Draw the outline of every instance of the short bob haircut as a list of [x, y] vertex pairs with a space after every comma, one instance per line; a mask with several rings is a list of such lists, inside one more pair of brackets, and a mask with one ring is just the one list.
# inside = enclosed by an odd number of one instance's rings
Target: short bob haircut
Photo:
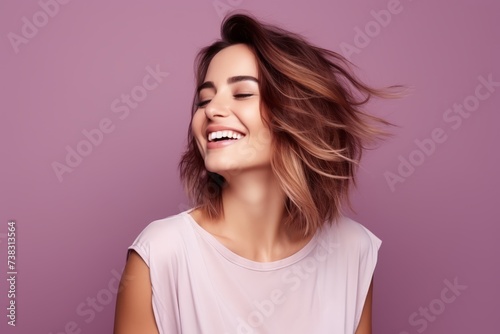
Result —
[[[355, 77], [350, 68], [351, 63], [338, 53], [312, 45], [301, 36], [269, 24], [260, 22], [250, 15], [234, 13], [225, 17], [221, 26], [221, 39], [200, 50], [195, 61], [196, 87], [202, 84], [211, 61], [218, 52], [229, 46], [243, 43], [252, 50], [258, 63], [261, 103], [261, 116], [265, 126], [270, 129], [272, 154], [271, 166], [286, 196], [285, 206], [286, 216], [283, 223], [307, 237], [325, 222], [333, 223], [342, 213], [341, 206], [345, 199], [350, 208], [349, 191], [351, 183], [356, 187], [355, 172], [366, 145], [380, 138], [393, 135], [375, 125], [395, 125], [378, 117], [364, 113], [360, 109], [372, 96], [391, 98], [401, 96], [392, 89], [403, 87], [398, 85], [377, 89], [368, 86]], [[207, 171], [193, 135], [190, 123], [188, 134], [188, 143], [179, 163], [180, 176], [189, 198], [212, 219], [223, 216], [222, 189], [228, 183], [218, 174]], [[197, 110], [198, 94], [194, 94], [192, 116]]]

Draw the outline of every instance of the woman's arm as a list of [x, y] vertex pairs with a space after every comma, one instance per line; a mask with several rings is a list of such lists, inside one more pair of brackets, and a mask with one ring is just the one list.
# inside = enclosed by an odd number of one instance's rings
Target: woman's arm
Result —
[[159, 334], [156, 324], [152, 307], [152, 292], [149, 268], [139, 255], [134, 251], [130, 251], [129, 255], [120, 283], [117, 298], [115, 313], [114, 334]]
[[371, 334], [372, 332], [372, 303], [373, 283], [373, 279], [372, 279], [367, 295], [363, 309], [359, 324], [355, 333], [356, 334]]

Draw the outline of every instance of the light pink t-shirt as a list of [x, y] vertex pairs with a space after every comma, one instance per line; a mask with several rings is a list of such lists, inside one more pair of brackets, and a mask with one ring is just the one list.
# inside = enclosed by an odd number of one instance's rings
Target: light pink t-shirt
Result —
[[231, 251], [195, 221], [188, 213], [191, 209], [169, 217], [154, 221], [143, 230], [129, 248], [135, 250], [149, 267], [152, 285], [152, 306], [160, 334], [352, 334], [356, 330], [377, 260], [377, 254], [382, 241], [360, 224], [344, 216], [331, 226], [327, 223], [319, 230], [305, 247], [287, 258], [272, 262], [256, 262], [242, 257]]

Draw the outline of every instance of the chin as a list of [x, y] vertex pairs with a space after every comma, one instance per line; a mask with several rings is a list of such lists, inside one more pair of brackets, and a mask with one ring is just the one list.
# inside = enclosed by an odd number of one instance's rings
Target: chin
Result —
[[213, 162], [205, 160], [205, 167], [209, 172], [216, 173], [220, 175], [223, 175], [227, 173], [230, 173], [230, 169], [227, 168], [223, 163], [214, 161]]

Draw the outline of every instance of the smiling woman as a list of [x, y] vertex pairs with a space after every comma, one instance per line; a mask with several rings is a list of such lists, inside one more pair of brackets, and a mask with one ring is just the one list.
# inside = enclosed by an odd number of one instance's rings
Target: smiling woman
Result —
[[344, 201], [350, 206], [348, 195], [363, 150], [367, 144], [389, 134], [379, 127], [390, 123], [359, 110], [372, 96], [387, 97], [399, 96], [389, 89], [381, 90], [369, 87], [350, 74], [348, 61], [336, 53], [314, 46], [298, 35], [261, 22], [248, 15], [234, 14], [223, 20], [220, 40], [202, 49], [197, 58], [197, 87], [193, 103], [191, 124], [188, 130], [188, 146], [179, 163], [181, 176], [194, 208], [149, 224], [130, 246], [122, 285], [116, 302], [115, 334], [138, 333], [306, 333], [371, 334], [372, 278], [381, 241], [365, 227], [341, 213]]
[[[207, 171], [220, 175], [229, 182], [238, 178], [249, 169], [264, 171], [270, 174], [271, 145], [258, 145], [259, 149], [257, 152], [255, 143], [261, 140], [263, 132], [269, 133], [269, 129], [263, 122], [261, 115], [261, 100], [259, 92], [258, 67], [254, 54], [249, 47], [244, 44], [235, 44], [223, 49], [214, 56], [207, 70], [204, 81], [198, 88], [197, 109], [193, 116], [192, 123], [193, 135]], [[228, 131], [236, 135], [237, 140], [222, 140], [224, 135], [227, 139]], [[248, 151], [248, 147], [255, 150]]]

